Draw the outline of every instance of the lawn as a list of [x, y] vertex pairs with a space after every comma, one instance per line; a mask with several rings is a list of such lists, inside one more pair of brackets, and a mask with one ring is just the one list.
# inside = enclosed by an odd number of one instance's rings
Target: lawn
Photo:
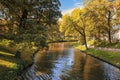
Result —
[[[24, 43], [22, 43], [10, 46], [12, 45], [9, 44], [13, 41], [9, 40], [3, 39], [5, 40], [0, 40], [0, 80], [13, 80], [17, 78], [18, 77], [18, 73], [19, 75], [22, 69], [23, 71], [23, 68], [27, 67], [28, 65], [32, 63], [32, 58], [33, 54], [36, 49], [35, 47], [31, 48], [27, 47], [23, 47], [27, 45]], [[21, 59], [15, 58], [15, 53], [18, 51], [22, 52], [21, 53]]]
[[21, 71], [25, 63], [23, 60], [15, 58], [14, 55], [14, 54], [7, 52], [4, 51], [0, 49], [0, 80], [13, 80], [17, 78], [19, 73], [20, 73], [20, 69]]
[[[94, 49], [90, 49], [86, 50], [85, 46], [81, 45], [80, 45], [77, 43], [76, 43], [72, 45], [74, 46], [74, 47], [81, 50], [86, 52], [87, 53], [100, 58], [115, 65], [120, 67], [120, 52], [115, 52], [105, 51]], [[120, 42], [119, 44], [115, 43], [110, 46], [106, 45], [107, 47], [116, 48], [120, 48], [119, 45], [120, 47]]]
[[77, 49], [79, 49], [85, 51], [86, 49], [84, 45], [80, 45], [80, 43], [79, 42], [75, 42], [74, 44], [73, 42], [73, 47]]
[[120, 52], [112, 52], [99, 50], [94, 49], [90, 49], [85, 51], [90, 54], [98, 57], [111, 63], [120, 67]]

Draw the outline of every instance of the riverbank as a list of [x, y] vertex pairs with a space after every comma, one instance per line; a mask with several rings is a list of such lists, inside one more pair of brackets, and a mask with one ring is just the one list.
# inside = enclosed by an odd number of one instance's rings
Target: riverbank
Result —
[[99, 58], [103, 60], [116, 66], [120, 67], [120, 52], [113, 52], [100, 50], [94, 49], [90, 49], [85, 51], [86, 53], [94, 56]]
[[92, 55], [94, 57], [99, 58], [99, 59], [104, 61], [110, 64], [114, 64], [113, 65], [118, 67], [119, 69], [120, 65], [120, 49], [113, 48], [109, 48], [97, 47], [96, 48], [92, 47], [91, 49], [91, 47], [87, 50], [86, 51], [85, 46], [77, 45], [74, 46], [74, 47], [81, 50], [82, 51], [88, 54], [88, 55]]
[[24, 60], [13, 57], [16, 56], [14, 54], [9, 52], [10, 51], [5, 50], [7, 51], [1, 49], [0, 47], [0, 80], [15, 80], [16, 79], [17, 80], [18, 78], [18, 76], [23, 68], [26, 66], [26, 62]]
[[[16, 43], [12, 40], [2, 39], [4, 40], [0, 40], [0, 80], [20, 80], [18, 79], [21, 75], [21, 73], [22, 73], [33, 64], [35, 54], [39, 52], [37, 51], [41, 51], [37, 48], [39, 47], [37, 47], [33, 45], [34, 46], [29, 46], [28, 43], [24, 42], [18, 43]], [[16, 56], [16, 53], [19, 52], [19, 55]]]
[[23, 52], [21, 52], [21, 58], [17, 58], [15, 57], [15, 53], [17, 50], [18, 49], [11, 47], [13, 48], [2, 46], [0, 46], [0, 80], [19, 80], [19, 76], [20, 76], [22, 71], [32, 63], [32, 57], [34, 53], [30, 52], [32, 50], [27, 50], [27, 49]]

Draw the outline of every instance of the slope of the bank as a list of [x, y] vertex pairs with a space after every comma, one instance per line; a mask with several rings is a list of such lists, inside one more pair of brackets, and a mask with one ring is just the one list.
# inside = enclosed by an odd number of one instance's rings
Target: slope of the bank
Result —
[[78, 46], [75, 45], [74, 47], [81, 50], [82, 51], [83, 51], [88, 54], [93, 55], [91, 56], [98, 57], [100, 59], [105, 61], [116, 66], [120, 67], [120, 53], [118, 49], [117, 48], [117, 52], [114, 48], [109, 50], [108, 48], [108, 51], [106, 47], [105, 49], [100, 48], [102, 49], [96, 48], [91, 48], [87, 50], [86, 51], [85, 46], [81, 45], [76, 45]]
[[120, 67], [120, 52], [113, 52], [115, 51], [109, 52], [111, 51], [106, 51], [95, 49], [90, 49], [85, 51], [87, 52], [87, 53], [97, 57], [99, 57], [99, 58], [111, 63], [112, 64], [117, 66]]

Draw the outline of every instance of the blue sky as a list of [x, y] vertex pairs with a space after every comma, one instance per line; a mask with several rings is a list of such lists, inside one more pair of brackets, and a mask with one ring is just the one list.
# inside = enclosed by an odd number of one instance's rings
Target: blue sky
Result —
[[82, 7], [83, 1], [81, 0], [60, 0], [61, 4], [61, 7], [60, 8], [63, 14], [66, 13], [71, 12], [74, 8], [78, 7]]

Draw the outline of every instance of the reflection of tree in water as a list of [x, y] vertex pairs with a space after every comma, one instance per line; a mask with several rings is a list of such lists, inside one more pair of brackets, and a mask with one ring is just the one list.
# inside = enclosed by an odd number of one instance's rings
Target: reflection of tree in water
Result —
[[99, 61], [89, 56], [87, 56], [86, 61], [86, 63], [84, 69], [84, 80], [104, 80], [104, 75], [103, 74], [104, 72], [102, 67], [102, 63]]
[[50, 44], [49, 45], [49, 50], [51, 51], [55, 50], [56, 51], [60, 51], [64, 50], [64, 43], [52, 43]]
[[58, 58], [58, 55], [57, 54], [52, 52], [53, 53], [46, 53], [48, 52], [41, 54], [42, 56], [38, 58], [40, 60], [37, 62], [38, 68], [39, 66], [39, 71], [47, 73], [51, 74], [49, 73], [51, 73], [51, 69], [55, 66], [53, 65], [54, 61]]
[[85, 63], [85, 55], [83, 54], [81, 55], [78, 49], [76, 53], [75, 51], [74, 58], [74, 64], [73, 69], [71, 73], [71, 78], [73, 78], [75, 80], [83, 80], [83, 75]]
[[[104, 63], [98, 60], [83, 53], [80, 53], [80, 51], [76, 49], [70, 48], [66, 48], [68, 49], [65, 49], [61, 52], [57, 50], [50, 51], [43, 53], [38, 54], [36, 59], [37, 63], [36, 64], [38, 65], [39, 69], [38, 69], [39, 71], [44, 73], [51, 74], [52, 78], [52, 80], [106, 80], [105, 75], [109, 73], [105, 73], [104, 67]], [[53, 45], [55, 48], [56, 46], [58, 44], [55, 44], [55, 46]], [[112, 75], [114, 75], [118, 74], [116, 73], [114, 74]], [[111, 79], [110, 76], [109, 78]], [[58, 45], [60, 45], [59, 43]], [[110, 70], [112, 70], [111, 68]]]
[[52, 52], [41, 54], [40, 53], [39, 61], [37, 60], [38, 61], [37, 64], [39, 67], [39, 71], [45, 73], [52, 74], [52, 80], [56, 80], [57, 78], [57, 80], [61, 78], [63, 77], [61, 76], [67, 77], [67, 73], [68, 75], [69, 71], [73, 70], [72, 69], [73, 62], [72, 64], [73, 61], [74, 51], [71, 47], [70, 49], [63, 51], [63, 53], [62, 54], [56, 51], [57, 52]]
[[74, 43], [66, 42], [64, 43], [53, 43], [49, 44], [49, 50], [61, 51], [68, 48], [72, 47], [72, 44]]

